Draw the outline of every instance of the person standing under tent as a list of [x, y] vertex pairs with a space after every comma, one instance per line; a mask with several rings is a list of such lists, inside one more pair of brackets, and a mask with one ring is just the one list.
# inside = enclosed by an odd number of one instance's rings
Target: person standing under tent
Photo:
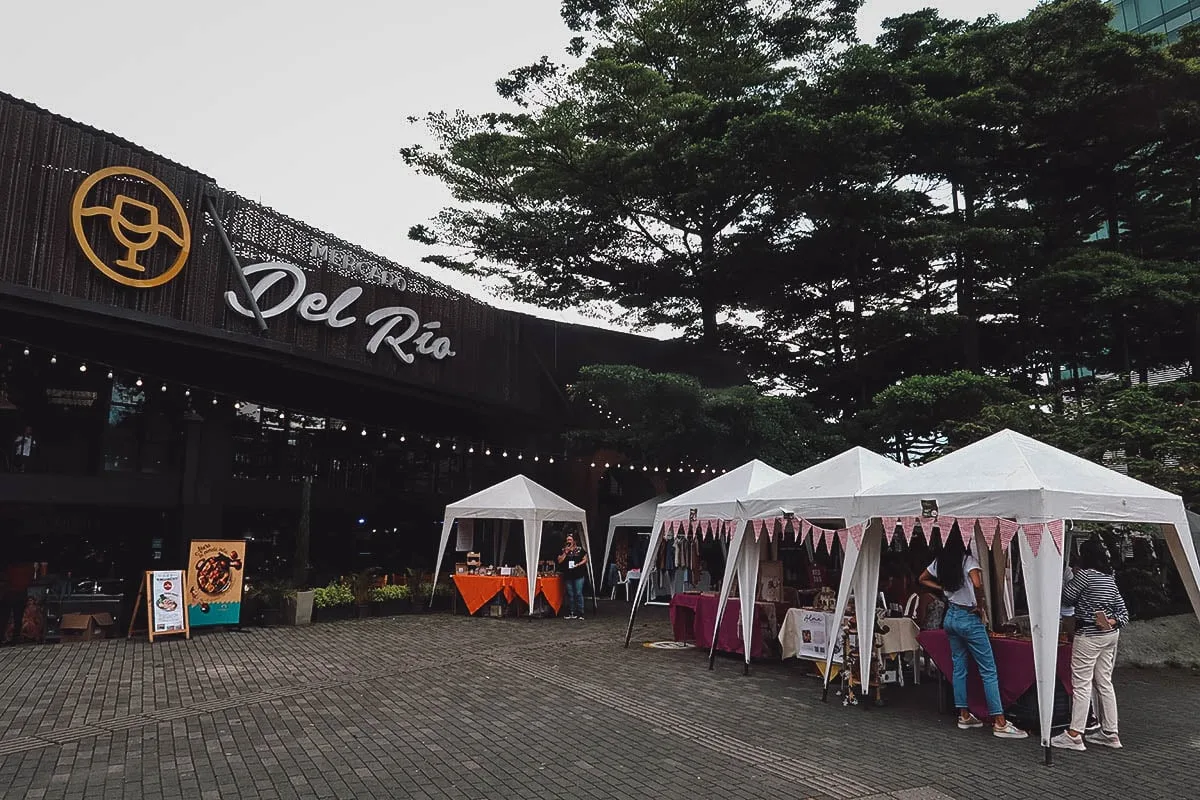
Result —
[[568, 604], [568, 612], [565, 619], [584, 619], [584, 589], [587, 559], [587, 553], [577, 544], [574, 536], [567, 535], [563, 549], [556, 559], [560, 569], [564, 575]]
[[968, 654], [974, 658], [982, 681], [994, 735], [1001, 738], [1024, 739], [1029, 735], [1004, 718], [994, 655], [988, 633], [986, 601], [983, 590], [982, 571], [979, 562], [965, 547], [960, 536], [955, 536], [952, 531], [938, 556], [921, 575], [920, 583], [945, 595], [947, 605], [944, 622], [953, 657], [953, 689], [955, 704], [959, 711], [958, 727], [964, 730], [983, 727], [984, 723], [969, 711], [967, 686], [968, 668]]
[[1098, 715], [1103, 729], [1086, 735], [1087, 742], [1113, 748], [1122, 748], [1118, 732], [1118, 717], [1115, 691], [1112, 681], [1120, 629], [1129, 622], [1128, 610], [1117, 586], [1109, 560], [1099, 540], [1093, 537], [1080, 547], [1079, 568], [1063, 590], [1063, 603], [1074, 605], [1076, 628], [1072, 657], [1073, 698], [1070, 728], [1051, 739], [1052, 746], [1064, 749], [1085, 750], [1084, 733], [1094, 688], [1098, 704]]

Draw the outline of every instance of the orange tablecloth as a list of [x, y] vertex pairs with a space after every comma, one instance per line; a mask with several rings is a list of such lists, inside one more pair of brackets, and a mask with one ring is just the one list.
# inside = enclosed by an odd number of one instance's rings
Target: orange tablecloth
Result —
[[[470, 613], [474, 614], [499, 593], [503, 592], [506, 601], [511, 603], [515, 597], [519, 597], [526, 605], [530, 605], [528, 594], [528, 580], [526, 576], [457, 575], [452, 578]], [[535, 593], [542, 595], [557, 615], [562, 605], [564, 590], [561, 577], [537, 578]]]

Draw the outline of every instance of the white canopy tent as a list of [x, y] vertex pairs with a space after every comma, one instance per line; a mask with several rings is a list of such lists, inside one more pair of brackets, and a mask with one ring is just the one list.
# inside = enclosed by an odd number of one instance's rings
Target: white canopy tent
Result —
[[[1061, 537], [1061, 520], [1154, 523], [1160, 526], [1193, 606], [1200, 617], [1200, 565], [1189, 529], [1187, 513], [1180, 497], [1006, 429], [893, 480], [861, 491], [856, 504], [856, 517], [884, 519], [886, 515], [898, 515], [902, 528], [921, 516], [924, 501], [935, 501], [938, 515], [949, 529], [949, 519], [967, 520], [972, 531], [978, 519], [1011, 520], [1021, 526], [1017, 534], [1010, 525], [1008, 536], [1015, 536], [1019, 542], [1030, 614], [1042, 744], [1048, 764], [1064, 558], [1054, 528]], [[872, 535], [878, 539], [883, 527], [873, 526]], [[888, 523], [896, 523], [896, 517], [887, 517]], [[1044, 530], [1042, 523], [1055, 523]]]
[[[783, 518], [795, 519], [799, 529], [805, 528], [804, 521], [836, 522], [846, 529], [860, 521], [853, 519], [855, 495], [864, 489], [908, 473], [909, 469], [897, 462], [860, 447], [855, 447], [752, 493], [741, 504], [743, 518], [752, 524], [735, 533], [729, 548], [729, 564], [736, 564], [741, 597], [752, 598], [756, 595], [761, 542], [752, 532], [755, 520]], [[858, 571], [860, 546], [848, 536], [844, 543], [844, 559], [834, 620], [840, 624], [851, 588], [858, 599], [856, 608], [859, 630], [872, 630], [880, 559], [873, 558], [873, 567]], [[871, 637], [859, 636], [864, 686], [868, 685], [871, 651]], [[753, 631], [753, 604], [742, 602], [741, 607], [743, 641], [750, 642]], [[731, 589], [734, 570], [726, 568], [717, 614], [718, 625], [722, 618]], [[709, 663], [711, 669], [715, 660], [715, 633], [714, 648], [710, 650]], [[834, 648], [829, 647], [826, 667], [832, 662]], [[827, 685], [831, 669], [825, 671]], [[749, 647], [744, 660], [749, 664]]]
[[[586, 512], [573, 504], [523, 475], [517, 475], [463, 499], [446, 507], [434, 578], [435, 587], [455, 520], [481, 519], [521, 520], [524, 524], [525, 560], [531, 613], [536, 590], [537, 572], [544, 522], [578, 522], [582, 528], [582, 542], [588, 543]], [[594, 609], [596, 604], [593, 562], [589, 554], [587, 574], [592, 587]]]
[[[786, 474], [756, 459], [706, 482], [658, 506], [652, 526], [645, 563], [641, 574], [647, 575], [654, 564], [658, 548], [665, 536], [664, 524], [695, 526], [710, 529], [715, 524], [726, 530], [732, 526], [735, 530], [743, 524], [738, 501], [758, 489], [785, 478]], [[631, 611], [625, 644], [629, 644], [638, 607], [647, 582], [643, 579], [638, 586]]]
[[658, 506], [662, 503], [668, 501], [673, 495], [663, 494], [645, 501], [611, 516], [609, 520], [604, 556], [601, 566], [602, 581], [608, 566], [616, 531], [620, 528], [625, 527], [651, 529], [653, 525]]

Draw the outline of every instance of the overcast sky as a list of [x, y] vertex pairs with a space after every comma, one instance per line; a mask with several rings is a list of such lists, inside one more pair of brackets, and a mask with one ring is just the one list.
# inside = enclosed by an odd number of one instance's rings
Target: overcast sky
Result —
[[[64, 115], [114, 133], [212, 176], [218, 184], [482, 297], [487, 291], [469, 278], [420, 264], [424, 249], [406, 238], [408, 227], [427, 220], [450, 201], [438, 182], [413, 175], [400, 161], [397, 149], [422, 138], [405, 118], [432, 110], [486, 111], [498, 107], [494, 79], [545, 54], [558, 58], [569, 35], [558, 14], [559, 0], [338, 0], [216, 0], [188, 4], [148, 0], [13, 2], [4, 10], [6, 37], [0, 52], [0, 89]], [[860, 21], [860, 36], [873, 40], [882, 18], [932, 5], [947, 15], [971, 19], [991, 12], [1012, 20], [1032, 8], [1034, 0], [868, 0]], [[536, 312], [574, 321], [580, 316]]]

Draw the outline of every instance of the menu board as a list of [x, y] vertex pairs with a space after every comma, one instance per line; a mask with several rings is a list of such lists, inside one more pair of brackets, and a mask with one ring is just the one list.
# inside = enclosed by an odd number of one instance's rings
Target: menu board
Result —
[[187, 572], [187, 603], [188, 621], [191, 626], [235, 625], [239, 623], [242, 592], [245, 549], [245, 540], [222, 541], [204, 540], [190, 542]]
[[800, 641], [798, 647], [798, 658], [821, 661], [826, 660], [829, 648], [832, 647], [834, 652], [833, 663], [841, 663], [841, 638], [835, 629], [833, 614], [815, 610], [804, 610], [800, 612], [799, 619]]
[[184, 575], [182, 569], [150, 572], [151, 579], [148, 595], [150, 599], [151, 617], [151, 628], [155, 634], [178, 632], [186, 630], [184, 595]]

